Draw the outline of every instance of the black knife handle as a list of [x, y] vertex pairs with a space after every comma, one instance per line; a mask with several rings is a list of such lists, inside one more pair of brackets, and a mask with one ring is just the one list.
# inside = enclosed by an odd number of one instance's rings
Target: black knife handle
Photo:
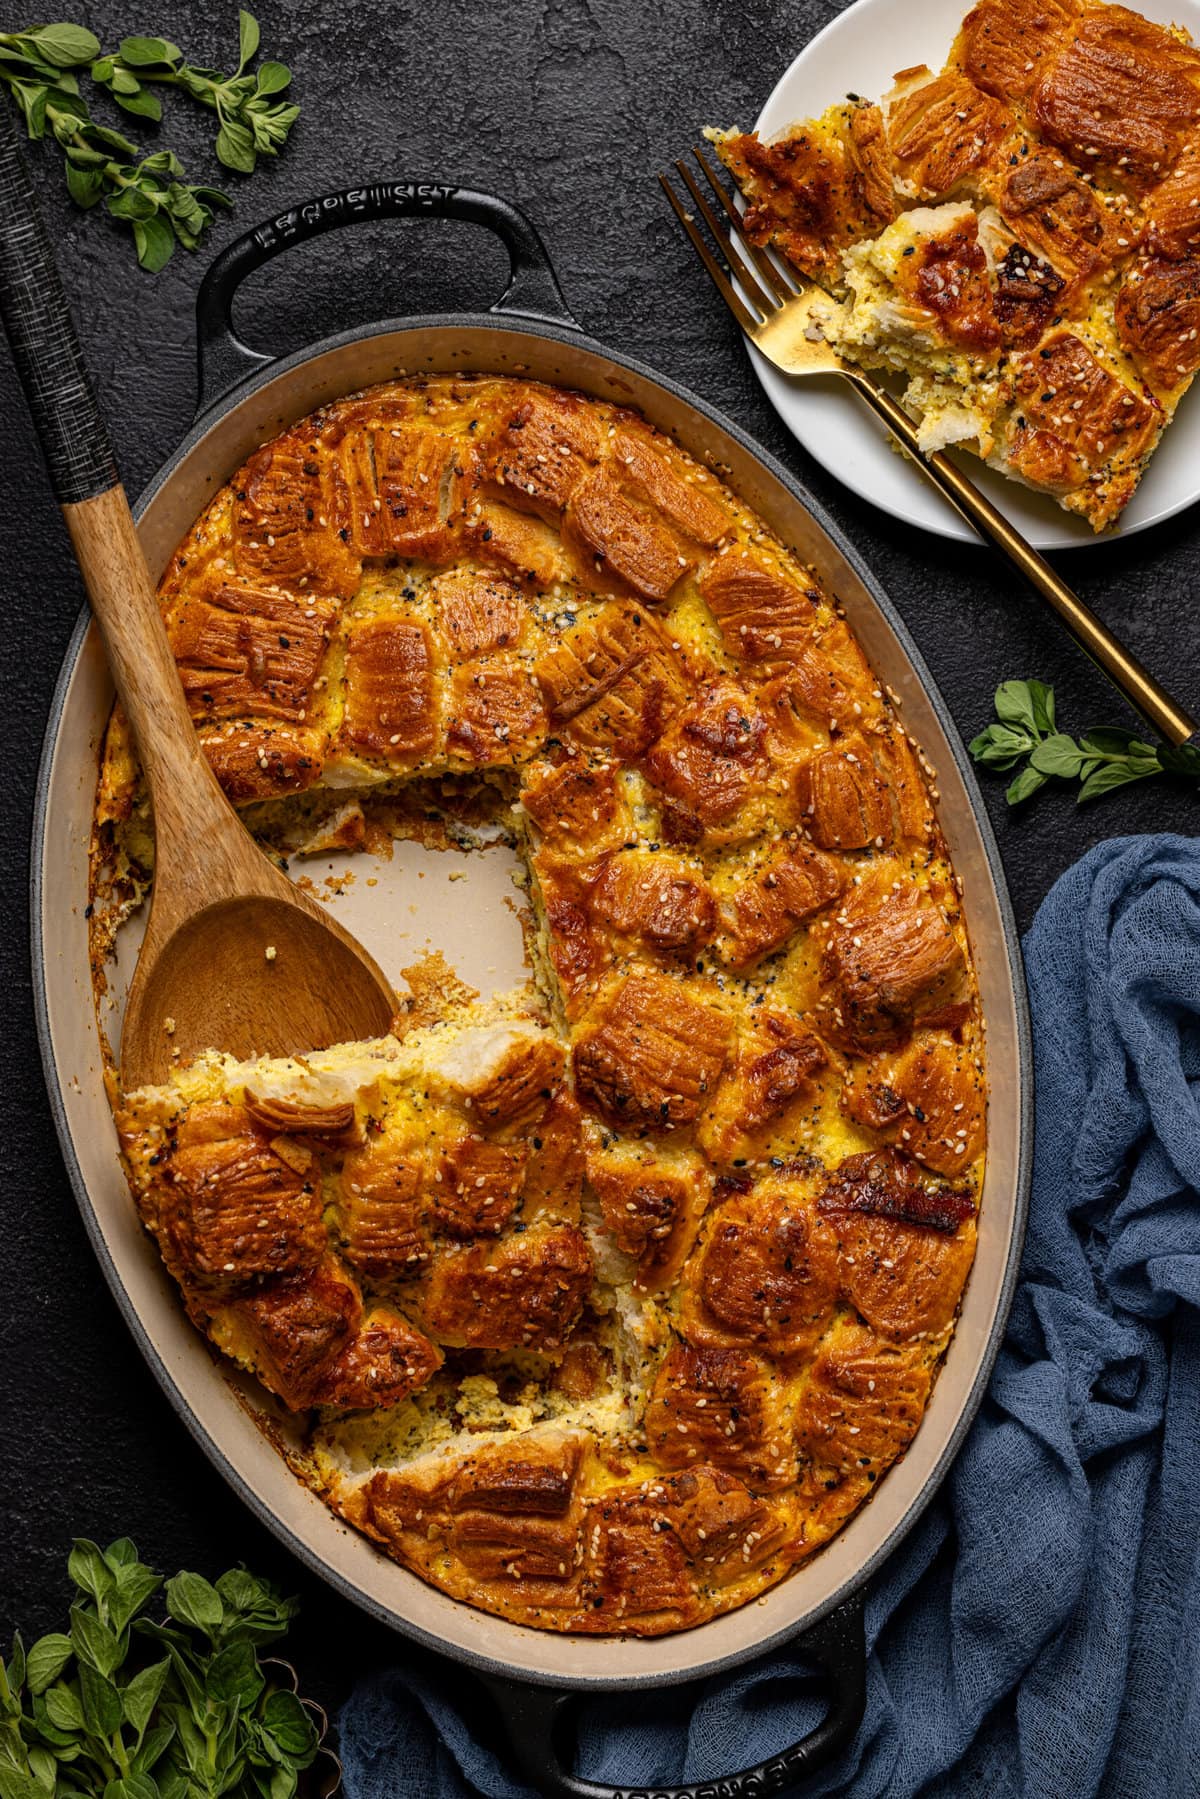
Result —
[[62, 506], [90, 499], [114, 487], [119, 482], [113, 452], [95, 400], [49, 242], [21, 152], [11, 104], [0, 97], [0, 310], [18, 374], [38, 433], [57, 498]]

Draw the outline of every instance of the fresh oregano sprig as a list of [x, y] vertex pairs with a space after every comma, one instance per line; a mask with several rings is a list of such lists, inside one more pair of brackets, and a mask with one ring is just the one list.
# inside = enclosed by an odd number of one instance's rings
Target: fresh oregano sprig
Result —
[[986, 728], [968, 747], [972, 758], [983, 766], [1006, 772], [1025, 762], [1007, 789], [1006, 798], [1011, 805], [1029, 798], [1051, 779], [1079, 782], [1078, 801], [1090, 800], [1130, 783], [1165, 773], [1181, 775], [1200, 783], [1200, 750], [1186, 745], [1179, 747], [1146, 743], [1133, 732], [1118, 728], [1094, 728], [1078, 739], [1058, 730], [1053, 688], [1037, 680], [1003, 682], [995, 692], [996, 722]]
[[123, 39], [116, 54], [96, 59], [91, 65], [92, 78], [110, 91], [115, 101], [128, 112], [157, 121], [161, 116], [161, 104], [150, 83], [176, 86], [216, 113], [219, 123], [215, 154], [224, 166], [241, 173], [253, 173], [258, 154], [277, 155], [299, 113], [299, 106], [275, 98], [290, 85], [291, 71], [281, 62], [266, 59], [253, 74], [246, 71], [260, 47], [260, 28], [252, 15], [244, 10], [239, 13], [239, 64], [231, 76], [188, 64], [178, 46], [161, 37], [135, 36]]
[[221, 1794], [258, 1799], [294, 1799], [300, 1771], [312, 1764], [318, 1745], [313, 1723], [293, 1692], [273, 1686], [255, 1651], [283, 1634], [297, 1607], [264, 1581], [236, 1568], [213, 1583], [194, 1573], [180, 1573], [164, 1585], [167, 1619], [157, 1623], [147, 1612], [163, 1581], [139, 1561], [133, 1543], [121, 1538], [103, 1551], [87, 1540], [76, 1541], [67, 1568], [78, 1593], [67, 1630], [42, 1637], [26, 1653], [18, 1634], [8, 1664], [0, 1663], [0, 1799], [220, 1799]]
[[239, 13], [239, 64], [232, 77], [188, 64], [178, 46], [158, 37], [128, 37], [112, 55], [101, 55], [101, 44], [90, 30], [65, 22], [0, 35], [0, 83], [7, 87], [22, 115], [30, 139], [53, 138], [64, 153], [68, 191], [77, 205], [89, 209], [102, 201], [110, 215], [130, 225], [140, 265], [154, 273], [168, 261], [177, 242], [194, 251], [218, 208], [230, 205], [228, 197], [216, 187], [189, 181], [177, 155], [167, 148], [141, 158], [138, 147], [122, 134], [94, 121], [80, 90], [79, 76], [84, 71], [129, 114], [156, 121], [161, 117], [161, 103], [151, 84], [173, 85], [218, 114], [217, 158], [229, 168], [252, 173], [259, 154], [278, 154], [300, 109], [276, 97], [291, 83], [285, 64], [265, 60], [253, 74], [246, 69], [259, 48], [259, 28], [251, 13]]
[[110, 215], [130, 226], [140, 266], [156, 273], [172, 255], [177, 240], [190, 250], [196, 248], [217, 207], [230, 204], [226, 196], [214, 187], [188, 182], [182, 165], [171, 150], [158, 151], [140, 160], [137, 146], [121, 134], [95, 122], [80, 94], [75, 67], [90, 66], [101, 48], [93, 34], [79, 27], [60, 23], [13, 34], [0, 34], [0, 76], [21, 111], [31, 140], [52, 137], [64, 153], [68, 190], [74, 203], [87, 210], [102, 200]]

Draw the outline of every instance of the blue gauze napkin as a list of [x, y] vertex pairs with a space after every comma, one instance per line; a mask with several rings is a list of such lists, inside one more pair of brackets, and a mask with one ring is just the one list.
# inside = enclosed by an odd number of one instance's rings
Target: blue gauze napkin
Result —
[[[1035, 1039], [1037, 1123], [1033, 1196], [1018, 1295], [986, 1400], [938, 1498], [874, 1582], [867, 1600], [868, 1706], [852, 1748], [798, 1793], [1040, 1799], [1177, 1799], [1200, 1792], [1200, 987], [1200, 843], [1172, 835], [1103, 842], [1059, 880], [1040, 909], [1025, 945]], [[822, 1711], [799, 1658], [785, 1650], [730, 1674], [689, 1686], [600, 1697], [584, 1706], [579, 1768], [594, 1779], [650, 1784], [717, 1776], [777, 1751], [814, 1727]], [[529, 1793], [471, 1735], [474, 1683], [451, 1663], [413, 1647], [354, 1691], [339, 1720], [348, 1799], [529, 1799]]]

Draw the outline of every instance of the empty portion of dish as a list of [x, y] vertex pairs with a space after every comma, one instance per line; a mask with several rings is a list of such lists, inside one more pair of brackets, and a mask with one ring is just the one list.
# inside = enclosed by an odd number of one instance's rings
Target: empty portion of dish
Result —
[[854, 98], [766, 143], [735, 130], [709, 133], [747, 198], [746, 224], [756, 242], [771, 244], [832, 295], [821, 324], [832, 344], [854, 361], [908, 375], [905, 402], [921, 422], [927, 450], [960, 441], [1010, 476], [1052, 496], [1100, 530], [1118, 518], [1200, 362], [1200, 59], [1183, 30], [1156, 26], [1124, 7], [1073, 0], [983, 0], [968, 14], [942, 71], [908, 68], [878, 105]]
[[[215, 1053], [120, 1102], [120, 1131], [136, 1199], [198, 1326], [312, 1427], [298, 1473], [397, 1558], [455, 1596], [540, 1628], [649, 1635], [685, 1627], [746, 1602], [830, 1538], [860, 1505], [918, 1427], [973, 1258], [986, 1114], [979, 1005], [958, 895], [923, 766], [830, 595], [717, 479], [629, 411], [520, 380], [441, 377], [395, 383], [325, 409], [262, 448], [213, 501], [167, 569], [161, 597], [204, 751], [256, 835], [282, 854], [501, 832], [524, 859], [531, 979], [521, 991], [483, 1003], [435, 961], [414, 983], [393, 1037], [290, 1061], [236, 1063]], [[105, 750], [96, 836], [98, 956], [152, 877], [150, 833], [126, 731], [115, 717]]]

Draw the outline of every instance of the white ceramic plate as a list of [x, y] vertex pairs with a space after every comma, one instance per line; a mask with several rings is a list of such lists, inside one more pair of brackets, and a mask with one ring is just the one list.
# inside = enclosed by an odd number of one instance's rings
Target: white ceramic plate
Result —
[[[854, 0], [803, 49], [772, 91], [754, 127], [764, 137], [772, 137], [797, 120], [817, 115], [849, 92], [876, 99], [888, 91], [898, 70], [922, 63], [941, 67], [970, 0]], [[887, 431], [838, 379], [790, 382], [750, 347], [751, 361], [767, 395], [789, 429], [819, 463], [854, 492], [896, 517], [949, 538], [977, 542], [975, 535], [914, 464], [894, 451]], [[1184, 401], [1116, 530], [1125, 537], [1174, 515], [1200, 497], [1200, 402], [1190, 397]], [[1060, 549], [1107, 542], [1112, 534], [1096, 536], [1086, 522], [1062, 511], [1053, 502], [986, 468], [976, 457], [955, 456], [990, 499], [1040, 549]], [[1148, 19], [1184, 25], [1200, 43], [1200, 0], [1130, 0]]]

